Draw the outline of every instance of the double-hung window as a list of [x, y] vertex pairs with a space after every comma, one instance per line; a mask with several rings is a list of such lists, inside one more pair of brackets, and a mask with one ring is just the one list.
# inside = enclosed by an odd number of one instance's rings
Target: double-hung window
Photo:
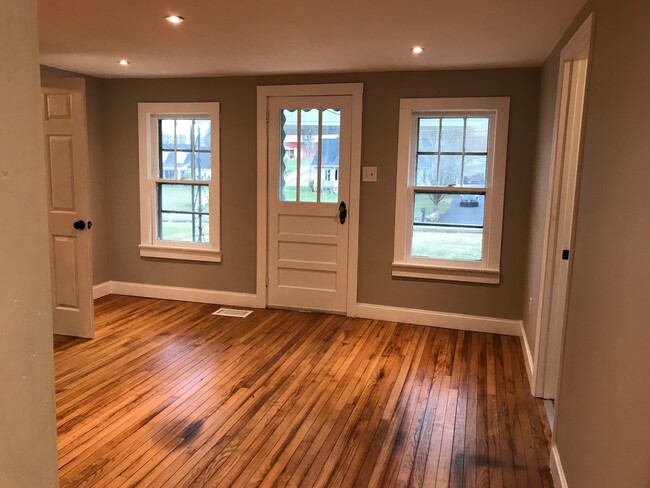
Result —
[[402, 99], [400, 105], [395, 239], [394, 258], [392, 272], [393, 276], [488, 283], [498, 283], [500, 279], [500, 259], [509, 109], [509, 98], [438, 98], [432, 99]]
[[141, 232], [140, 256], [147, 257], [217, 262], [221, 260], [219, 234], [219, 105], [215, 102], [205, 103], [139, 103], [140, 181]]

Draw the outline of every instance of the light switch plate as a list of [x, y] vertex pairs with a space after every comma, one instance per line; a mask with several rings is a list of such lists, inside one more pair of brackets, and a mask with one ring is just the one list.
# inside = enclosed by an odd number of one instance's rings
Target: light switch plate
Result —
[[377, 180], [377, 167], [372, 167], [364, 166], [362, 169], [362, 181], [365, 182], [376, 182]]

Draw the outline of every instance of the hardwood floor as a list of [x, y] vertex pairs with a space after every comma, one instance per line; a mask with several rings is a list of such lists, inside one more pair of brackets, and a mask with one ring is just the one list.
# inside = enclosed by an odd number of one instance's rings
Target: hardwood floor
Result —
[[283, 486], [318, 487], [355, 486], [550, 487], [548, 432], [541, 402], [531, 397], [518, 338], [327, 315], [260, 309], [245, 319], [213, 316], [218, 306], [118, 296], [109, 296], [96, 301], [96, 340], [55, 338], [56, 395], [60, 477], [62, 487], [116, 487], [141, 486], [170, 487]]

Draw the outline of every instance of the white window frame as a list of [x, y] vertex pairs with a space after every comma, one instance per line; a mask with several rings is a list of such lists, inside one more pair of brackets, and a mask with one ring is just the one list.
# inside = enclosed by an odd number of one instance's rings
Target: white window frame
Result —
[[[219, 102], [199, 102], [197, 103], [138, 103], [139, 141], [141, 242], [139, 248], [141, 257], [196, 261], [221, 262], [220, 235], [220, 187]], [[211, 120], [211, 178], [208, 186], [210, 194], [209, 209], [210, 222], [208, 243], [200, 243], [165, 241], [157, 239], [157, 200], [156, 185], [159, 180], [158, 143], [158, 119], [178, 117], [206, 118]], [[171, 184], [178, 180], [164, 180]]]
[[[395, 226], [393, 271], [392, 276], [437, 280], [458, 281], [498, 284], [500, 280], [500, 264], [509, 118], [510, 97], [491, 97], [487, 98], [441, 98], [401, 99], [400, 103]], [[482, 261], [457, 260], [414, 257], [410, 255], [413, 223], [413, 211], [416, 153], [417, 149], [418, 119], [424, 117], [451, 117], [485, 116], [490, 118], [485, 189], [483, 240]], [[454, 187], [454, 191], [473, 193], [477, 189]]]

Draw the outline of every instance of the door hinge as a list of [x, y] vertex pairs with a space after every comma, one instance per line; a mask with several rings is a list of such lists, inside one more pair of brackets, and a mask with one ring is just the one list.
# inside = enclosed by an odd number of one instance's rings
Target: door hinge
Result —
[[265, 277], [265, 285], [267, 288], [269, 284], [269, 280], [268, 273]]
[[268, 108], [266, 111], [266, 122], [268, 125], [270, 115], [269, 112]]

